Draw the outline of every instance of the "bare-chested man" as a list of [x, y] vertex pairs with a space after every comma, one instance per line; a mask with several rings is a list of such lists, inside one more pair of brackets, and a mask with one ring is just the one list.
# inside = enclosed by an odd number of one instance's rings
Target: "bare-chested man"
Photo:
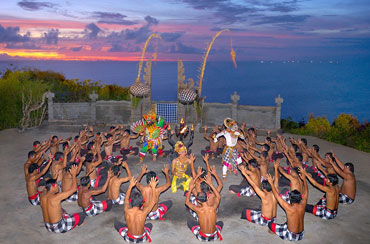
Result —
[[[277, 170], [282, 174], [282, 176], [289, 180], [290, 189], [284, 188], [281, 193], [280, 196], [281, 196], [283, 200], [287, 201], [289, 204], [289, 195], [292, 191], [296, 190], [300, 192], [304, 191], [303, 190], [303, 183], [301, 179], [299, 174], [300, 168], [297, 167], [289, 168], [288, 172], [284, 172], [286, 171], [281, 167], [279, 166]], [[280, 165], [280, 159], [278, 162], [279, 162]]]
[[[164, 164], [162, 171], [165, 175], [166, 179], [166, 183], [163, 185], [155, 188], [154, 195], [150, 186], [150, 179], [154, 178], [158, 180], [158, 177], [154, 171], [146, 172], [147, 168], [145, 164], [141, 170], [141, 172], [137, 179], [136, 187], [138, 188], [142, 195], [145, 201], [142, 206], [146, 207], [150, 203], [152, 198], [154, 198], [156, 203], [148, 215], [147, 219], [155, 220], [159, 219], [164, 220], [163, 216], [172, 206], [173, 204], [171, 200], [169, 200], [159, 203], [159, 198], [160, 194], [167, 190], [171, 184], [169, 174], [169, 166]], [[146, 186], [140, 183], [141, 180], [144, 174], [146, 174], [146, 178], [147, 184]]]
[[[243, 181], [238, 185], [230, 185], [229, 190], [229, 192], [233, 194], [237, 194], [238, 197], [242, 196], [246, 196], [251, 197], [256, 195], [256, 194], [253, 190], [253, 189], [248, 182], [248, 181], [243, 178]], [[249, 178], [253, 180], [257, 185], [259, 188], [261, 184], [261, 174], [258, 168], [258, 164], [256, 160], [252, 159], [248, 161], [248, 168], [245, 172], [249, 175]]]
[[49, 155], [49, 160], [47, 164], [40, 173], [39, 171], [38, 173], [38, 168], [37, 164], [32, 164], [28, 167], [28, 171], [25, 178], [26, 182], [26, 186], [29, 200], [32, 205], [40, 205], [40, 193], [42, 193], [38, 191], [38, 186], [45, 185], [43, 184], [37, 184], [37, 180], [46, 173], [50, 165], [51, 165], [52, 159], [51, 155]]
[[109, 181], [113, 174], [111, 170], [109, 170], [108, 173], [107, 180], [103, 186], [101, 188], [97, 189], [93, 188], [89, 189], [90, 187], [90, 180], [88, 176], [85, 176], [80, 179], [80, 183], [81, 185], [78, 192], [78, 205], [83, 208], [84, 211], [87, 216], [95, 216], [106, 211], [110, 210], [112, 206], [112, 200], [108, 199], [107, 199], [103, 201], [98, 201], [92, 200], [92, 196], [98, 195], [105, 192], [108, 186]]
[[[155, 198], [153, 198], [148, 202], [147, 206], [143, 207], [143, 196], [138, 192], [132, 192], [132, 188], [136, 185], [137, 181], [136, 181], [133, 176], [130, 180], [130, 184], [125, 198], [124, 207], [124, 213], [126, 224], [116, 220], [114, 224], [115, 228], [123, 238], [125, 241], [130, 242], [139, 243], [147, 241], [152, 242], [149, 236], [152, 228], [152, 224], [150, 223], [145, 224], [146, 217], [151, 211], [156, 204]], [[156, 187], [158, 180], [152, 178], [149, 184], [152, 191], [152, 195], [155, 195]]]
[[125, 193], [120, 191], [120, 188], [122, 184], [128, 181], [132, 178], [132, 175], [130, 170], [126, 162], [125, 163], [121, 157], [118, 161], [118, 163], [121, 163], [122, 167], [126, 169], [127, 173], [127, 177], [119, 178], [121, 172], [120, 165], [116, 165], [112, 167], [113, 176], [112, 177], [109, 182], [108, 189], [108, 198], [111, 199], [113, 204], [117, 204], [122, 205], [124, 204], [125, 194]]
[[[245, 167], [246, 166], [241, 166], [241, 173], [245, 176], [249, 183], [253, 188], [255, 193], [259, 196], [262, 202], [261, 210], [247, 209], [247, 208], [242, 211], [241, 219], [245, 219], [252, 223], [256, 223], [263, 226], [271, 222], [275, 222], [277, 205], [277, 201], [274, 196], [272, 190], [270, 183], [266, 180], [263, 180], [261, 184], [262, 186], [262, 191], [260, 188], [249, 176]], [[275, 166], [275, 175], [274, 186], [278, 188], [277, 171]]]
[[105, 142], [104, 147], [104, 151], [103, 155], [105, 155], [105, 160], [106, 160], [110, 163], [112, 163], [113, 155], [113, 145], [120, 142], [120, 140], [118, 140], [116, 136], [114, 136], [111, 134], [107, 134], [106, 136], [107, 140]]
[[325, 195], [319, 201], [316, 205], [311, 205], [307, 204], [306, 208], [306, 212], [308, 212], [323, 219], [332, 219], [336, 217], [337, 213], [338, 205], [339, 201], [339, 197], [338, 178], [336, 174], [330, 174], [326, 177], [325, 182], [325, 186], [318, 183], [307, 173], [307, 177], [312, 184], [320, 190], [325, 192]]
[[72, 166], [70, 173], [73, 177], [73, 184], [70, 190], [65, 192], [59, 192], [59, 188], [57, 184], [55, 179], [48, 180], [46, 184], [46, 192], [41, 195], [41, 206], [46, 229], [52, 232], [59, 233], [64, 233], [82, 224], [86, 216], [83, 212], [72, 214], [68, 214], [63, 211], [61, 205], [61, 201], [67, 198], [72, 194], [73, 194], [77, 186], [76, 182], [77, 166]]
[[270, 230], [284, 240], [297, 241], [302, 240], [304, 236], [304, 219], [305, 209], [308, 197], [308, 188], [306, 180], [306, 171], [301, 169], [301, 174], [304, 185], [304, 192], [303, 197], [300, 191], [295, 190], [291, 192], [290, 197], [290, 204], [283, 200], [279, 195], [279, 190], [275, 187], [273, 178], [268, 173], [267, 179], [271, 186], [275, 198], [284, 210], [286, 214], [287, 221], [283, 224], [278, 224], [273, 222], [269, 222], [268, 226]]
[[345, 164], [342, 163], [336, 155], [332, 152], [332, 154], [335, 159], [337, 164], [335, 164], [333, 160], [330, 160], [330, 162], [337, 173], [337, 174], [343, 178], [343, 182], [339, 192], [339, 201], [340, 203], [351, 204], [354, 202], [356, 194], [356, 179], [354, 173], [354, 166], [353, 164], [349, 162]]
[[70, 141], [72, 139], [72, 135], [70, 135], [70, 137], [64, 140], [62, 139], [64, 138], [60, 138], [59, 140], [58, 136], [54, 135], [53, 137], [52, 135], [52, 138], [50, 146], [50, 152], [52, 155], [56, 155], [54, 154], [59, 151], [59, 144], [63, 144], [62, 143]]
[[222, 153], [223, 147], [220, 147], [219, 149], [219, 145], [220, 141], [214, 142], [214, 138], [215, 138], [218, 132], [213, 129], [209, 136], [207, 134], [208, 127], [206, 124], [204, 127], [204, 137], [208, 142], [209, 140], [209, 146], [206, 147], [205, 150], [201, 150], [201, 153], [203, 156], [208, 153], [211, 158], [214, 158], [218, 156]]
[[[73, 178], [69, 172], [72, 167], [73, 166], [77, 166], [77, 175], [79, 174], [82, 168], [82, 166], [85, 160], [85, 157], [82, 157], [78, 164], [73, 162], [69, 162], [62, 172], [62, 181], [61, 188], [62, 192], [69, 191], [72, 186], [73, 182]], [[78, 199], [78, 188], [76, 188], [76, 191], [71, 196], [66, 199], [66, 201], [70, 202], [77, 201]]]
[[139, 149], [138, 147], [134, 147], [130, 146], [130, 141], [131, 139], [135, 139], [139, 137], [139, 133], [138, 133], [135, 135], [131, 135], [129, 129], [125, 129], [127, 130], [124, 130], [122, 136], [119, 138], [120, 142], [120, 152], [123, 156], [134, 155], [138, 155]]
[[[217, 189], [213, 186], [211, 177], [205, 177], [205, 183], [207, 183], [215, 195], [215, 199], [211, 202], [207, 196], [207, 194], [203, 192], [198, 193], [197, 198], [197, 205], [192, 204], [190, 201], [190, 194], [187, 194], [185, 204], [191, 209], [197, 213], [198, 218], [198, 222], [193, 219], [189, 219], [187, 224], [190, 229], [199, 241], [210, 241], [218, 239], [222, 240], [221, 233], [223, 226], [223, 221], [217, 221], [217, 211], [221, 198], [220, 194]], [[194, 181], [193, 179], [190, 184], [190, 191], [192, 191], [195, 186], [194, 182], [200, 175], [198, 173]]]

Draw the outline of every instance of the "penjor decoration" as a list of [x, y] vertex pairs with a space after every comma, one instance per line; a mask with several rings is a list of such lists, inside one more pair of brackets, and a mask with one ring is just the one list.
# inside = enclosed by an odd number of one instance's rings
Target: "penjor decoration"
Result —
[[140, 163], [142, 162], [147, 152], [151, 150], [153, 157], [153, 161], [157, 160], [156, 159], [158, 154], [161, 156], [163, 153], [163, 146], [162, 142], [164, 135], [165, 137], [166, 129], [167, 125], [165, 121], [162, 117], [158, 116], [151, 110], [150, 113], [142, 116], [144, 117], [140, 121], [134, 122], [130, 129], [134, 132], [142, 135], [144, 139], [139, 152], [140, 159]]

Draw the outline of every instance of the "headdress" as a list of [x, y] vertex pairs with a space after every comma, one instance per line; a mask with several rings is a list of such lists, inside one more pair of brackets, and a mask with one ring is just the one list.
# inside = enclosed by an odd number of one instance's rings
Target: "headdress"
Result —
[[152, 110], [147, 114], [143, 115], [143, 117], [146, 121], [150, 120], [148, 121], [152, 121], [156, 120], [156, 115], [154, 111]]
[[184, 146], [183, 142], [179, 141], [175, 144], [175, 148], [174, 151], [178, 153], [182, 152], [186, 152], [187, 154], [187, 149], [185, 145]]
[[232, 128], [238, 125], [236, 121], [230, 118], [226, 118], [224, 121], [224, 124], [227, 129], [231, 129], [233, 130], [236, 128]]

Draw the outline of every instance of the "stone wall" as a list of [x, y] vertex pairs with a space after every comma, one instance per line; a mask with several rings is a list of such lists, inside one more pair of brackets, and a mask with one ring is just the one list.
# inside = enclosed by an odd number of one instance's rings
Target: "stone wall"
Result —
[[[142, 115], [148, 112], [151, 107], [155, 107], [156, 102], [150, 101], [147, 99], [142, 99], [136, 109], [132, 109], [131, 101], [97, 101], [98, 96], [94, 93], [90, 95], [91, 102], [79, 103], [53, 103], [54, 93], [48, 93], [48, 118], [49, 122], [65, 122], [81, 124], [114, 124], [118, 123], [127, 125], [140, 119]], [[254, 126], [259, 129], [265, 129], [276, 130], [280, 129], [280, 124], [281, 106], [283, 99], [278, 96], [275, 100], [276, 106], [251, 106], [238, 104], [239, 96], [236, 92], [231, 97], [232, 103], [203, 103], [203, 111], [200, 119], [197, 118], [196, 110], [193, 105], [185, 105], [178, 103], [178, 121], [182, 118], [186, 118], [186, 123], [195, 123], [195, 121], [201, 121], [202, 125], [206, 124], [211, 126], [217, 124], [221, 125], [226, 117], [232, 118], [240, 123], [245, 122], [248, 127]]]

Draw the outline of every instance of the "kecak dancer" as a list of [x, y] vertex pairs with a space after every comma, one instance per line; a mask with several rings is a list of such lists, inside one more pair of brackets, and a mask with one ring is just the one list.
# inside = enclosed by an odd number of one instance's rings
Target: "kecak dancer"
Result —
[[224, 136], [226, 140], [226, 145], [224, 149], [222, 154], [223, 166], [223, 178], [225, 181], [227, 174], [227, 170], [231, 171], [235, 174], [237, 174], [237, 166], [242, 163], [242, 160], [240, 155], [238, 151], [235, 147], [240, 137], [243, 141], [245, 139], [243, 135], [243, 134], [238, 131], [238, 125], [236, 121], [230, 118], [227, 118], [224, 120], [224, 124], [226, 128], [221, 132], [217, 134], [213, 142], [217, 142], [219, 137]]
[[151, 150], [153, 155], [153, 161], [156, 161], [157, 155], [158, 153], [161, 157], [163, 153], [163, 146], [162, 141], [166, 132], [165, 127], [166, 129], [167, 125], [162, 117], [158, 116], [151, 110], [149, 114], [143, 115], [143, 119], [136, 122], [131, 126], [131, 130], [136, 133], [144, 133], [144, 140], [141, 148], [139, 153], [140, 159], [140, 163], [142, 163], [147, 151]]

